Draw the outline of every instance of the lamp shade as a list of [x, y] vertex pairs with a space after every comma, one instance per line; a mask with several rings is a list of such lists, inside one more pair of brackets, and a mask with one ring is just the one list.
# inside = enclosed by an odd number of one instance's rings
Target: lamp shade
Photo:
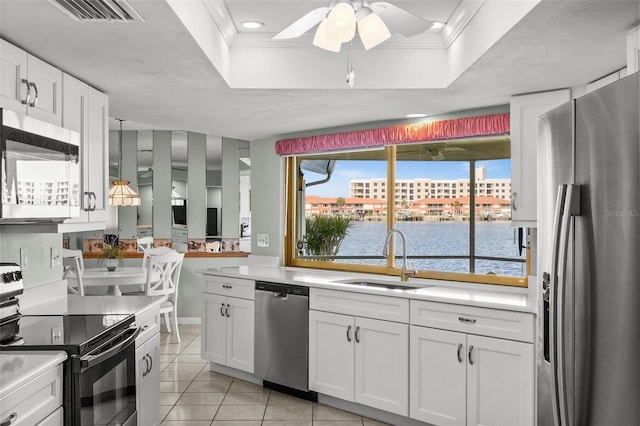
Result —
[[374, 13], [370, 13], [357, 21], [358, 33], [365, 49], [367, 50], [376, 46], [388, 39], [391, 35], [387, 27], [379, 16]]
[[128, 186], [129, 181], [117, 180], [112, 182], [113, 186], [109, 189], [109, 205], [114, 206], [139, 206], [141, 203], [141, 198], [133, 189]]
[[356, 22], [355, 13], [353, 7], [350, 3], [346, 2], [347, 3], [339, 3], [334, 6], [326, 18], [326, 32], [328, 37], [341, 43], [348, 42], [354, 38], [356, 29]]
[[341, 48], [341, 42], [329, 38], [326, 31], [327, 19], [326, 17], [320, 24], [317, 29], [312, 43], [317, 47], [330, 51], [335, 52], [339, 52]]

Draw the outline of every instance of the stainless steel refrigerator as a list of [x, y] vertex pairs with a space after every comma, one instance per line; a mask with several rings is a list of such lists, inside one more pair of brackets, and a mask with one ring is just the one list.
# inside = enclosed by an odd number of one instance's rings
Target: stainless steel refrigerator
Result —
[[542, 279], [537, 339], [537, 416], [539, 425], [616, 426], [640, 424], [640, 199], [639, 74], [636, 73], [552, 110], [539, 118], [538, 213], [538, 274]]

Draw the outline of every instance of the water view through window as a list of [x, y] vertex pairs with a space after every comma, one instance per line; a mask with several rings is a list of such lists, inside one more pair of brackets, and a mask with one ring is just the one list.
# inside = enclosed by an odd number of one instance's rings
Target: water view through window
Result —
[[[298, 160], [298, 172], [304, 189], [298, 192], [298, 209], [297, 254], [299, 259], [330, 261], [334, 263], [385, 266], [387, 261], [382, 252], [388, 227], [387, 209], [392, 205], [393, 227], [406, 234], [409, 265], [421, 271], [437, 271], [518, 277], [526, 275], [526, 251], [520, 249], [515, 229], [511, 227], [511, 191], [509, 141], [491, 142], [424, 144], [399, 146], [394, 157], [387, 157], [384, 150], [370, 152], [325, 154]], [[308, 244], [309, 227], [317, 217], [339, 217], [348, 219], [349, 224], [343, 239], [331, 250], [319, 251]], [[396, 239], [396, 266], [401, 267], [402, 247], [400, 239]], [[387, 158], [395, 161], [390, 168]], [[388, 170], [396, 173], [388, 178]]]

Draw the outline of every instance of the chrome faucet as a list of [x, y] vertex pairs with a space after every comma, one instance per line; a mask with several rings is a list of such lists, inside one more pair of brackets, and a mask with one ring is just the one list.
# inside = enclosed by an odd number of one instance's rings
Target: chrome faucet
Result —
[[417, 271], [414, 267], [411, 271], [407, 267], [407, 258], [406, 237], [404, 233], [397, 229], [393, 228], [388, 231], [386, 236], [385, 243], [383, 249], [383, 255], [387, 257], [389, 250], [389, 244], [392, 236], [395, 232], [400, 235], [402, 239], [403, 255], [403, 260], [401, 272], [401, 282], [405, 282], [408, 281], [409, 276], [417, 276]]

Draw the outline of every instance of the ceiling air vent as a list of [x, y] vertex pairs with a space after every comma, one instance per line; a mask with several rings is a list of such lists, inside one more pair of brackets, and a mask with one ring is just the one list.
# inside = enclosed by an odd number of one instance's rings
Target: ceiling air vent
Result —
[[50, 1], [75, 20], [79, 21], [100, 22], [126, 22], [137, 21], [144, 22], [143, 18], [124, 0], [50, 0]]

